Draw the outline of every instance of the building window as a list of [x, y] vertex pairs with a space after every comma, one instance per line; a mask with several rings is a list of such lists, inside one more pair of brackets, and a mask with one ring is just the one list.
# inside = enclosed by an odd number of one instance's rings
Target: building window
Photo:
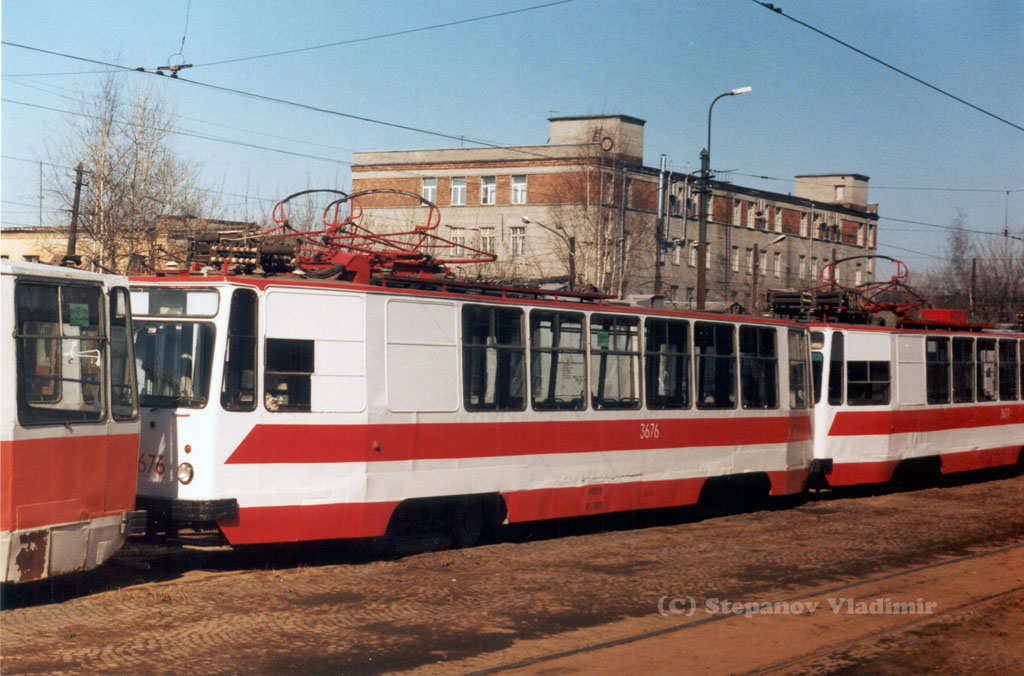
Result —
[[481, 232], [480, 241], [482, 250], [488, 253], [496, 253], [496, 237], [494, 229], [488, 229]]
[[752, 248], [746, 248], [746, 265], [747, 275], [754, 275], [754, 252]]
[[492, 176], [484, 176], [481, 180], [481, 184], [480, 203], [483, 205], [492, 205], [496, 203], [496, 177]]
[[530, 313], [530, 355], [531, 400], [534, 410], [583, 410], [586, 406], [586, 370], [585, 347], [583, 342], [584, 314], [576, 313], [535, 310]]
[[835, 187], [835, 202], [844, 202], [844, 186], [839, 185]]
[[461, 256], [465, 254], [465, 250], [466, 238], [463, 230], [459, 230], [451, 237], [454, 244], [453, 254], [456, 256]]
[[782, 273], [781, 256], [781, 252], [775, 252], [774, 255], [773, 264], [773, 268], [774, 276], [777, 278], [781, 277]]
[[731, 265], [732, 271], [738, 273], [740, 264], [739, 257], [739, 246], [732, 246], [732, 256]]
[[466, 177], [455, 177], [451, 179], [451, 205], [466, 205]]
[[774, 221], [775, 231], [780, 233], [783, 231], [782, 220], [782, 216], [783, 212], [781, 207], [775, 207], [775, 219]]
[[737, 199], [733, 199], [733, 203], [732, 224], [738, 227], [741, 223], [741, 200]]
[[860, 286], [863, 282], [863, 276], [862, 265], [858, 263], [855, 269], [855, 286]]
[[463, 309], [463, 353], [464, 403], [466, 409], [471, 411], [490, 410], [525, 410], [525, 370], [522, 311], [515, 309], [465, 305]]
[[511, 204], [527, 204], [527, 177], [524, 175], [513, 175], [511, 178]]
[[679, 266], [681, 263], [682, 251], [683, 247], [678, 242], [673, 245], [673, 249], [672, 264], [675, 266]]
[[525, 226], [511, 226], [511, 255], [517, 257], [523, 257], [525, 250]]
[[422, 178], [422, 195], [424, 199], [433, 203], [436, 202], [437, 192], [437, 178]]
[[799, 233], [803, 238], [808, 236], [808, 213], [800, 213], [800, 229]]
[[756, 221], [755, 206], [753, 202], [747, 202], [747, 227], [752, 228], [756, 228]]
[[712, 266], [712, 247], [710, 243], [706, 243], [705, 248], [705, 269], [710, 270]]
[[689, 267], [696, 267], [697, 263], [697, 257], [698, 251], [697, 242], [691, 239], [688, 243], [688, 263]]
[[23, 255], [23, 260], [26, 262], [35, 263], [39, 263], [39, 255]]
[[800, 254], [798, 265], [798, 278], [806, 278], [807, 274], [806, 256]]
[[864, 223], [858, 223], [857, 228], [857, 246], [864, 246], [865, 241], [864, 232]]

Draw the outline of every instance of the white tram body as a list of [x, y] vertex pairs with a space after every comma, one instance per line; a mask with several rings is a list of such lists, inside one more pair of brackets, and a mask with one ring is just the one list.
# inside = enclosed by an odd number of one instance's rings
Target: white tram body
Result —
[[792, 322], [636, 309], [593, 299], [443, 282], [416, 288], [255, 276], [133, 278], [132, 290], [143, 426], [139, 452], [138, 504], [171, 530], [188, 524], [215, 523], [232, 544], [381, 536], [399, 504], [412, 500], [483, 496], [499, 497], [504, 517], [513, 522], [692, 504], [710, 477], [758, 476], [774, 496], [802, 492], [812, 452], [810, 358], [806, 329]]
[[945, 474], [1020, 463], [1024, 447], [1024, 402], [1020, 393], [1024, 377], [1024, 334], [961, 330], [910, 329], [820, 324], [810, 326], [815, 377], [814, 450], [811, 485], [836, 486], [890, 482], [901, 465]]
[[0, 379], [3, 383], [0, 447], [0, 582], [24, 582], [95, 567], [108, 558], [123, 544], [126, 532], [141, 524], [134, 509], [139, 430], [133, 366], [128, 278], [96, 274], [63, 267], [3, 260], [0, 290], [0, 336]]

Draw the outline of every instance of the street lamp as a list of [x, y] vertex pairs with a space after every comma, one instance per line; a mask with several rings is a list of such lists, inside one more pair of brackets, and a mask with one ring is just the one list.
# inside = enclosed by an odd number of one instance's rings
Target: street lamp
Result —
[[[753, 315], [757, 316], [759, 312], [758, 281], [759, 271], [759, 247], [755, 241], [753, 252], [753, 264], [752, 297]], [[788, 236], [784, 234], [777, 237], [765, 246], [766, 253], [768, 248], [785, 240]]]
[[568, 254], [570, 286], [570, 291], [574, 290], [576, 286], [576, 242], [575, 237], [569, 236], [565, 234], [561, 225], [556, 223], [554, 228], [539, 222], [532, 220], [525, 216], [520, 217], [524, 224], [534, 224], [558, 236], [565, 242], [568, 249]]
[[712, 101], [708, 111], [708, 124], [707, 145], [700, 153], [701, 165], [701, 201], [699, 223], [698, 252], [697, 281], [697, 310], [705, 310], [706, 290], [706, 246], [708, 207], [711, 195], [710, 182], [710, 168], [711, 118], [714, 104], [723, 97], [742, 94], [752, 91], [752, 87], [741, 87], [719, 95]]

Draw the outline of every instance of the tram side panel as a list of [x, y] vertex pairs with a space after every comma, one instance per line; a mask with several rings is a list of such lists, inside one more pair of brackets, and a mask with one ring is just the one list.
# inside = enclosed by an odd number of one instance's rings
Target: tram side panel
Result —
[[[832, 486], [890, 482], [901, 463], [936, 458], [935, 468], [947, 473], [1015, 464], [1024, 445], [1024, 407], [1020, 402], [1019, 384], [1020, 368], [1016, 351], [1003, 370], [1006, 387], [1000, 392], [996, 386], [998, 361], [975, 358], [974, 342], [980, 340], [984, 346], [999, 339], [930, 332], [900, 332], [881, 329], [823, 328], [822, 360], [824, 364], [822, 390], [816, 409], [815, 461], [812, 473]], [[967, 356], [958, 369], [950, 356], [951, 340], [968, 345]], [[1011, 338], [1012, 347], [1017, 348], [1018, 339]], [[921, 463], [915, 471], [928, 471]]]
[[109, 558], [123, 543], [126, 533], [133, 528], [135, 491], [134, 473], [140, 428], [132, 372], [127, 285], [107, 287], [112, 278], [55, 266], [3, 263], [2, 357], [3, 391], [3, 426], [0, 444], [0, 556], [4, 581], [22, 582], [93, 568]]

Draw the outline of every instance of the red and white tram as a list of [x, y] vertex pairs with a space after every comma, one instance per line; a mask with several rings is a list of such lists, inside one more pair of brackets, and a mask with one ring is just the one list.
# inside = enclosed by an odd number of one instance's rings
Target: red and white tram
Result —
[[23, 582], [95, 567], [113, 554], [123, 543], [126, 532], [141, 523], [134, 509], [139, 426], [134, 377], [127, 278], [89, 273], [69, 268], [3, 260], [0, 290], [0, 333], [4, 342], [0, 355], [3, 389], [0, 440], [0, 563], [3, 582]]
[[1024, 403], [1020, 394], [1024, 376], [1024, 333], [986, 331], [966, 325], [966, 316], [960, 318], [961, 327], [947, 321], [952, 311], [931, 311], [947, 319], [943, 328], [925, 328], [931, 321], [912, 322], [912, 328], [818, 324], [810, 326], [815, 376], [815, 435], [811, 485], [841, 486], [890, 482], [895, 476], [934, 475], [1011, 465], [1024, 461]]
[[471, 543], [487, 516], [517, 522], [696, 503], [708, 479], [727, 476], [779, 496], [803, 491], [812, 450], [809, 348], [806, 329], [789, 321], [691, 314], [625, 307], [602, 298], [406, 277], [368, 283], [312, 280], [293, 276], [219, 275], [134, 278], [132, 290], [143, 422], [137, 493], [157, 529], [215, 523], [232, 544], [382, 536], [399, 506], [441, 510], [458, 545]]

